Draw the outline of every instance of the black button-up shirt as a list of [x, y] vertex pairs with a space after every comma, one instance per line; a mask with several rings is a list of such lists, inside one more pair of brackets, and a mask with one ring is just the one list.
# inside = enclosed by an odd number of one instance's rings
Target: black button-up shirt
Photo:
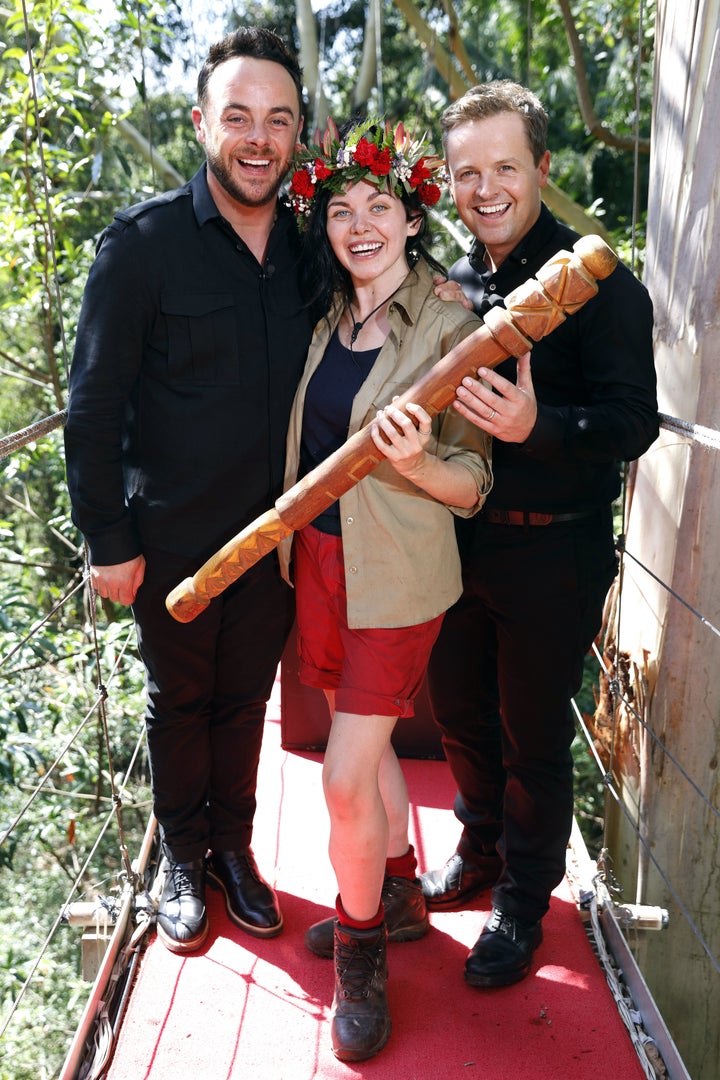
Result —
[[311, 337], [311, 316], [301, 297], [300, 241], [292, 212], [280, 205], [263, 267], [219, 213], [208, 189], [204, 165], [186, 186], [120, 212], [102, 235], [85, 291], [71, 370], [66, 441], [67, 474], [74, 520], [87, 539], [94, 564], [109, 565], [132, 559], [147, 546], [188, 556], [207, 557], [247, 523], [272, 506], [282, 489], [288, 417]]
[[[620, 492], [619, 462], [638, 458], [657, 437], [659, 426], [652, 341], [652, 305], [645, 287], [620, 263], [610, 276], [599, 283], [599, 293], [531, 349], [531, 373], [538, 403], [538, 418], [534, 429], [524, 444], [493, 443], [494, 485], [485, 506], [552, 513], [584, 511], [608, 505]], [[544, 205], [536, 223], [494, 274], [483, 263], [484, 247], [475, 242], [469, 253], [453, 266], [449, 275], [460, 283], [480, 316], [528, 279], [559, 250], [571, 250], [579, 235], [558, 222]], [[503, 377], [515, 381], [517, 363], [511, 358], [496, 368]]]

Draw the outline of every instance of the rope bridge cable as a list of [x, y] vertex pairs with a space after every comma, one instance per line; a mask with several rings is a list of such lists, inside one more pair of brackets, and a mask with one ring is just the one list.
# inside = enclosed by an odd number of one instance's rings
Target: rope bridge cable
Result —
[[66, 410], [62, 410], [42, 419], [20, 430], [0, 438], [0, 459], [5, 457], [14, 451], [33, 442], [64, 424], [67, 416]]
[[[610, 744], [610, 766], [606, 769], [599, 755], [595, 742], [576, 703], [572, 703], [578, 721], [602, 778], [603, 784], [628, 823], [647, 859], [653, 866], [715, 970], [720, 974], [720, 962], [654, 854], [651, 845], [626, 805], [613, 780], [613, 758], [615, 746], [618, 708], [621, 703], [667, 759], [690, 786], [715, 819], [720, 821], [720, 810], [700, 787], [623, 693], [619, 681], [612, 676], [597, 646], [593, 644], [593, 650], [608, 680], [613, 702], [613, 720]], [[707, 449], [720, 449], [720, 431], [663, 413], [659, 413], [660, 427]], [[683, 605], [700, 623], [713, 634], [720, 637], [720, 629], [672, 588], [631, 552], [622, 539], [619, 544], [621, 582], [624, 558], [629, 558], [679, 603]]]
[[660, 424], [661, 428], [683, 436], [698, 444], [709, 448], [720, 449], [720, 434], [717, 430], [701, 426], [691, 422], [660, 413]]

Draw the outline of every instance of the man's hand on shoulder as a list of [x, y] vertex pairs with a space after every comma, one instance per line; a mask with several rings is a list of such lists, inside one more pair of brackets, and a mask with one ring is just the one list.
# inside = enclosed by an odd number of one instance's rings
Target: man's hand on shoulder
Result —
[[457, 411], [476, 426], [502, 441], [523, 444], [533, 430], [537, 417], [537, 404], [530, 369], [530, 352], [517, 359], [517, 383], [512, 383], [491, 369], [480, 367], [477, 379], [466, 377], [458, 388], [454, 406]]
[[458, 282], [447, 279], [440, 274], [433, 275], [434, 294], [444, 301], [452, 301], [461, 303], [466, 309], [473, 310], [472, 302], [466, 297], [461, 286]]
[[128, 605], [133, 603], [138, 590], [144, 579], [145, 567], [145, 556], [139, 555], [133, 559], [119, 564], [104, 566], [91, 566], [90, 570], [91, 584], [98, 595], [102, 597], [121, 604]]

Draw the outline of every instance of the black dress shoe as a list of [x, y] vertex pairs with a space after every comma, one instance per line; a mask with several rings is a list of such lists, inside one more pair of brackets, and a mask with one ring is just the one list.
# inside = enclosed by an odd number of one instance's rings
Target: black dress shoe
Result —
[[510, 985], [521, 980], [529, 973], [533, 954], [543, 938], [541, 922], [523, 922], [494, 907], [491, 916], [475, 945], [468, 955], [465, 967], [465, 979], [470, 985], [480, 987], [497, 987]]
[[426, 872], [421, 877], [422, 888], [428, 908], [432, 910], [455, 910], [463, 907], [465, 903], [480, 893], [494, 886], [500, 875], [502, 863], [498, 856], [477, 856], [471, 861], [456, 852], [440, 870]]
[[260, 875], [251, 849], [238, 852], [212, 852], [208, 862], [208, 876], [210, 885], [222, 889], [225, 896], [227, 913], [230, 919], [248, 933], [261, 937], [272, 937], [280, 933], [284, 924], [276, 894]]
[[209, 927], [205, 904], [205, 862], [203, 857], [189, 862], [177, 863], [166, 859], [166, 870], [164, 886], [158, 905], [157, 916], [157, 928], [159, 937], [170, 951], [182, 954], [192, 952], [200, 947], [208, 936]]
[[[402, 877], [386, 875], [383, 882], [381, 897], [384, 908], [385, 921], [389, 942], [404, 942], [417, 940], [426, 935], [430, 927], [425, 900], [421, 888], [419, 880], [412, 881]], [[312, 925], [305, 934], [305, 944], [310, 951], [321, 957], [332, 958], [334, 951], [334, 935], [335, 917], [331, 917]]]

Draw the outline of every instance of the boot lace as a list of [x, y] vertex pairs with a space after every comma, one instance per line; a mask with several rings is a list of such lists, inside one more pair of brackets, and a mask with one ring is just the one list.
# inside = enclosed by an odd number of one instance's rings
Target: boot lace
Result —
[[174, 890], [174, 898], [180, 899], [183, 896], [196, 896], [201, 892], [200, 872], [188, 870], [188, 868], [180, 864], [171, 864], [170, 869]]
[[335, 959], [339, 988], [345, 998], [360, 999], [369, 997], [373, 990], [375, 977], [379, 974], [382, 961], [382, 953], [379, 942], [363, 943], [351, 939], [347, 941], [337, 940], [335, 947]]
[[487, 925], [488, 932], [498, 932], [513, 937], [515, 928], [513, 919], [500, 910], [496, 908], [492, 912], [491, 917]]

